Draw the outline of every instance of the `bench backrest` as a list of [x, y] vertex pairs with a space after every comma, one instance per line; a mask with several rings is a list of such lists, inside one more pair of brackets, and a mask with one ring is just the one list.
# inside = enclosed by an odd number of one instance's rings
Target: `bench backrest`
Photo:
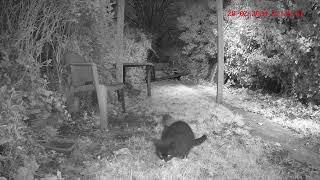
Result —
[[70, 67], [71, 78], [71, 82], [73, 86], [78, 86], [85, 85], [89, 83], [91, 83], [92, 84], [94, 80], [92, 68], [91, 66], [70, 66], [70, 64], [75, 63], [86, 63], [85, 59], [83, 57], [76, 53], [72, 52], [67, 52], [64, 56], [64, 58], [63, 59], [68, 68]]
[[154, 67], [155, 70], [158, 71], [169, 69], [170, 65], [169, 67], [169, 63], [153, 63]]

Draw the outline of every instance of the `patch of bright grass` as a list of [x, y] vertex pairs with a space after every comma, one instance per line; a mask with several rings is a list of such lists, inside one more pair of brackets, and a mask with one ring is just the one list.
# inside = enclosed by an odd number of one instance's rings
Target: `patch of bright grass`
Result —
[[116, 179], [255, 179], [282, 179], [276, 166], [269, 163], [264, 155], [264, 143], [260, 140], [251, 136], [245, 128], [240, 116], [234, 114], [226, 108], [215, 104], [212, 99], [205, 97], [192, 87], [179, 84], [172, 84], [166, 85], [161, 83], [153, 87], [152, 96], [144, 101], [140, 99], [138, 103], [131, 100], [129, 105], [129, 109], [141, 114], [154, 115], [151, 121], [155, 121], [159, 124], [161, 114], [168, 113], [176, 120], [183, 120], [190, 124], [196, 136], [199, 137], [203, 134], [207, 134], [208, 140], [199, 146], [193, 148], [190, 153], [187, 159], [181, 159], [175, 158], [166, 163], [158, 159], [154, 152], [155, 150], [149, 136], [160, 137], [161, 130], [161, 126], [157, 126], [152, 129], [142, 128], [146, 133], [131, 137], [123, 142], [130, 153], [114, 155], [110, 157], [96, 160], [87, 161], [83, 174], [87, 175], [91, 174], [101, 178]]
[[226, 88], [227, 96], [225, 96], [228, 102], [233, 102], [235, 106], [240, 107], [246, 110], [264, 115], [268, 118], [284, 127], [290, 128], [296, 132], [308, 136], [312, 135], [319, 136], [320, 134], [320, 106], [311, 105], [307, 107], [303, 105], [295, 99], [279, 97], [266, 94], [259, 93], [258, 91], [252, 91], [245, 89], [240, 89]]

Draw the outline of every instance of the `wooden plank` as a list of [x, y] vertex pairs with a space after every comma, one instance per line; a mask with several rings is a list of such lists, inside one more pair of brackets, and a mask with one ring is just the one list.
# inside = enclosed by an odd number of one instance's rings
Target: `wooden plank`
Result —
[[92, 84], [88, 85], [82, 85], [78, 87], [74, 87], [74, 92], [78, 92], [91, 91], [95, 90], [97, 88]]
[[169, 69], [169, 63], [154, 63], [154, 69], [157, 70], [162, 70]]
[[72, 64], [73, 63], [84, 63], [86, 62], [85, 58], [81, 56], [77, 53], [75, 52], [70, 51], [66, 52], [63, 56], [62, 61], [63, 64], [68, 65]]
[[124, 62], [123, 55], [123, 50], [124, 52], [123, 45], [123, 40], [124, 22], [124, 14], [125, 4], [125, 0], [117, 0], [117, 32], [116, 36], [117, 48], [118, 59], [117, 64], [117, 78], [118, 82], [123, 82], [123, 76], [122, 71], [123, 73], [123, 68], [122, 63]]
[[146, 71], [147, 77], [147, 93], [150, 98], [151, 94], [151, 66], [147, 66], [146, 69], [147, 73]]
[[[122, 68], [123, 72], [123, 77], [122, 78], [123, 82], [122, 80], [123, 84], [125, 84], [126, 78], [126, 68], [127, 70], [126, 65], [125, 67], [123, 63], [123, 70]], [[121, 82], [121, 81], [120, 80], [120, 82]]]
[[113, 83], [111, 84], [106, 84], [107, 88], [108, 86], [108, 91], [112, 91], [119, 90], [123, 88], [124, 88], [124, 84], [122, 83]]
[[153, 66], [153, 64], [151, 63], [123, 63], [123, 66], [129, 67], [133, 67], [146, 66]]
[[94, 80], [94, 84], [96, 88], [97, 95], [99, 107], [100, 117], [100, 125], [101, 129], [106, 129], [108, 125], [107, 108], [107, 87], [104, 85], [100, 85], [99, 82], [99, 78], [96, 65], [94, 64], [92, 67], [93, 76]]
[[95, 87], [98, 88], [99, 82], [99, 77], [97, 69], [97, 67], [94, 63], [92, 66], [93, 80]]
[[108, 125], [107, 108], [107, 87], [103, 85], [98, 85], [97, 92], [98, 101], [99, 105], [100, 117], [100, 125], [101, 129], [106, 129]]
[[91, 63], [70, 63], [71, 75], [71, 84], [74, 86], [78, 86], [85, 85], [85, 82], [93, 81], [92, 69], [91, 68]]
[[121, 100], [123, 112], [126, 112], [125, 103], [124, 89], [123, 87], [120, 91]]
[[91, 66], [95, 65], [95, 63], [70, 63], [71, 66]]

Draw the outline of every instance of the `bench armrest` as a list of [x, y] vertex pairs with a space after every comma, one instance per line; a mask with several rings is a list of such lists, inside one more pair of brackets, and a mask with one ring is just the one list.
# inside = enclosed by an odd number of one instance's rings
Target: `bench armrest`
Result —
[[96, 66], [96, 64], [94, 63], [71, 63], [68, 65], [73, 66]]

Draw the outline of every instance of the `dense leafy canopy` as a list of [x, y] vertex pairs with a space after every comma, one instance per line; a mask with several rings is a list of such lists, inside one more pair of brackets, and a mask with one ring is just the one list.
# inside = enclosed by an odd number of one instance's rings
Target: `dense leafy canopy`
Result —
[[[318, 1], [311, 0], [303, 2], [297, 1], [248, 1], [245, 3], [242, 1], [230, 1], [224, 10], [225, 20], [224, 36], [225, 42], [226, 74], [239, 85], [254, 88], [261, 88], [273, 91], [294, 95], [305, 102], [320, 103], [320, 83], [319, 79], [320, 75], [320, 56], [319, 39], [320, 21], [319, 17], [320, 9]], [[186, 11], [185, 15], [179, 18], [179, 27], [183, 32], [179, 38], [185, 43], [184, 51], [193, 62], [199, 61], [206, 62], [216, 56], [216, 14], [214, 10], [213, 1], [209, 8], [195, 5], [190, 9]], [[300, 10], [304, 13], [299, 16], [285, 16], [287, 15], [276, 16], [272, 15], [272, 10], [282, 11], [289, 10], [293, 12]], [[252, 12], [261, 10], [267, 10], [269, 15], [244, 16], [239, 12]], [[240, 14], [233, 16], [229, 15], [231, 11], [235, 11]], [[198, 63], [199, 69], [203, 69], [203, 65]]]
[[[106, 69], [118, 60], [115, 41], [115, 26], [113, 4], [110, 0], [95, 0], [91, 1], [81, 0], [64, 0], [60, 1], [46, 0], [22, 0], [14, 1], [0, 0], [0, 175], [8, 178], [13, 179], [18, 167], [23, 166], [33, 173], [38, 167], [39, 162], [47, 161], [46, 154], [34, 141], [39, 139], [44, 140], [51, 139], [61, 124], [75, 124], [66, 110], [65, 103], [65, 90], [68, 86], [67, 81], [68, 72], [63, 59], [63, 54], [68, 51], [76, 51], [88, 61], [97, 63], [101, 81], [107, 80], [113, 80], [114, 74]], [[151, 47], [149, 39], [138, 29], [126, 28], [124, 42], [124, 56], [129, 61], [145, 61], [147, 56], [147, 50]], [[136, 79], [140, 72], [129, 72], [132, 76], [130, 82]], [[51, 134], [47, 128], [48, 122], [54, 130]], [[39, 151], [45, 155], [39, 157]], [[78, 126], [73, 126], [74, 130]]]

